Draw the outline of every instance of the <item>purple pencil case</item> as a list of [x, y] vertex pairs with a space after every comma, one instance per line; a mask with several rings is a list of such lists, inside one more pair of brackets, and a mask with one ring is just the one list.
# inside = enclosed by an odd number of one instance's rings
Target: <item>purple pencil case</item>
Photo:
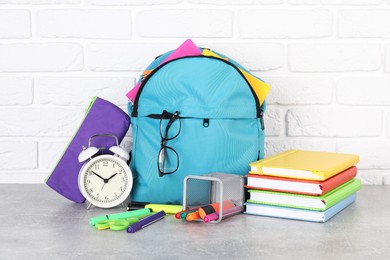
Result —
[[[105, 100], [98, 97], [94, 97], [87, 109], [85, 118], [64, 152], [58, 163], [51, 174], [45, 180], [46, 184], [58, 193], [71, 200], [78, 203], [82, 203], [86, 200], [81, 193], [78, 186], [78, 177], [79, 171], [84, 163], [78, 162], [78, 156], [81, 151], [83, 146], [87, 148], [89, 139], [92, 135], [99, 134], [112, 134], [116, 136], [121, 143], [129, 128], [130, 124], [130, 118], [124, 111], [115, 105]], [[116, 144], [114, 138], [95, 138], [91, 145], [99, 148], [104, 147], [103, 153], [110, 153], [107, 149]]]

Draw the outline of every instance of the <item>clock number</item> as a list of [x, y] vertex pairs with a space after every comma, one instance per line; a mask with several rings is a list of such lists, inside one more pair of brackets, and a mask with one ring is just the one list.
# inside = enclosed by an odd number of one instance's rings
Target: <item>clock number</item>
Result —
[[106, 202], [108, 199], [109, 201], [109, 198], [107, 194], [105, 197]]
[[94, 168], [95, 166], [95, 170], [99, 170], [99, 165], [97, 164], [95, 164]]
[[93, 174], [94, 173], [90, 172], [89, 171], [88, 176], [92, 176]]
[[107, 167], [108, 166], [108, 162], [107, 161], [103, 161], [103, 167]]
[[125, 183], [125, 178], [123, 176], [121, 179], [122, 184], [124, 181]]
[[115, 168], [115, 163], [111, 164], [113, 165], [113, 168]]
[[118, 196], [116, 192], [115, 191], [114, 195], [115, 200]]
[[90, 184], [91, 182], [90, 178], [89, 180], [88, 178], [86, 181], [87, 184]]
[[99, 199], [100, 193], [97, 193], [96, 199]]
[[93, 193], [93, 188], [88, 189], [90, 190], [90, 193]]

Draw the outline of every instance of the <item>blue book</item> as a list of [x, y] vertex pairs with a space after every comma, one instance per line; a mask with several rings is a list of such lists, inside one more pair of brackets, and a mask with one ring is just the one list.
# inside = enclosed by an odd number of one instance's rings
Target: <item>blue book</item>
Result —
[[284, 207], [280, 206], [274, 206], [259, 204], [249, 203], [245, 203], [246, 209], [244, 213], [254, 215], [283, 218], [308, 221], [315, 222], [325, 222], [327, 221], [345, 208], [351, 204], [356, 200], [356, 192], [351, 195], [347, 197], [328, 209], [324, 211], [318, 211], [302, 209]]

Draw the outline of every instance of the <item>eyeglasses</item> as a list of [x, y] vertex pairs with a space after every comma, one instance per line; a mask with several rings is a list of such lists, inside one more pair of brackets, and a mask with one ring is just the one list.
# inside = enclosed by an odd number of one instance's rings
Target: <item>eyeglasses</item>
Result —
[[175, 139], [180, 134], [181, 128], [181, 120], [179, 116], [179, 112], [177, 111], [172, 114], [164, 110], [161, 116], [160, 127], [161, 147], [158, 154], [158, 166], [159, 176], [161, 177], [168, 174], [171, 174], [177, 171], [179, 166], [179, 157], [177, 152], [171, 147], [166, 145], [167, 141]]

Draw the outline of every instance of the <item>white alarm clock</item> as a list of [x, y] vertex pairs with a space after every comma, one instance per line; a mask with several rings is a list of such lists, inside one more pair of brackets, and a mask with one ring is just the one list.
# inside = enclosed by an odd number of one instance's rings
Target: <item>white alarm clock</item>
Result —
[[[80, 170], [78, 178], [78, 185], [82, 194], [90, 203], [88, 208], [92, 205], [102, 208], [110, 208], [121, 204], [129, 197], [133, 183], [133, 178], [132, 173], [127, 163], [129, 158], [129, 154], [123, 147], [119, 146], [118, 140], [115, 135], [107, 134], [98, 134], [90, 137], [89, 139], [88, 148], [83, 147], [83, 151], [79, 154], [78, 159], [80, 163], [86, 161]], [[97, 155], [100, 150], [96, 147], [91, 147], [91, 140], [96, 136], [113, 137], [116, 141], [116, 146], [110, 147], [109, 150], [115, 154], [113, 155], [107, 154]]]

